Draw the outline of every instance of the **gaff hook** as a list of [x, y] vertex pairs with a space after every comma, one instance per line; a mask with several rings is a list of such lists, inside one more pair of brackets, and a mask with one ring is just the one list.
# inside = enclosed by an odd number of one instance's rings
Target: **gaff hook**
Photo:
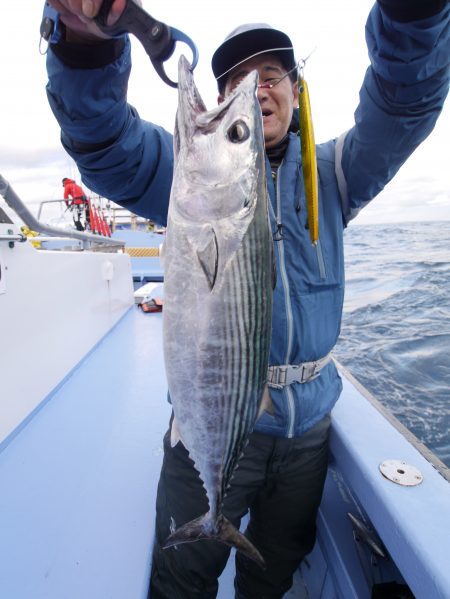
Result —
[[94, 20], [96, 24], [103, 33], [111, 36], [115, 36], [126, 32], [134, 34], [142, 44], [160, 78], [171, 87], [177, 88], [178, 84], [168, 77], [164, 69], [164, 62], [172, 56], [177, 42], [183, 42], [191, 49], [193, 56], [191, 64], [191, 71], [196, 67], [198, 60], [198, 50], [194, 43], [186, 34], [155, 19], [150, 15], [133, 0], [127, 0], [124, 10], [117, 22], [111, 26], [107, 26], [107, 18], [114, 0], [104, 0], [98, 13]]

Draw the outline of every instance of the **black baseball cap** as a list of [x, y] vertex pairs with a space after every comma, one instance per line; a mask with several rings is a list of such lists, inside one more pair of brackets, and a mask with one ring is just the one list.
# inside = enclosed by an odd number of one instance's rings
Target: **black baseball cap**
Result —
[[[251, 23], [242, 25], [233, 30], [215, 52], [212, 58], [212, 69], [218, 84], [219, 90], [223, 90], [226, 83], [228, 73], [242, 62], [257, 55], [265, 53], [272, 53], [277, 54], [287, 71], [295, 68], [296, 64], [292, 42], [286, 34], [264, 23]], [[297, 76], [294, 71], [293, 77]]]

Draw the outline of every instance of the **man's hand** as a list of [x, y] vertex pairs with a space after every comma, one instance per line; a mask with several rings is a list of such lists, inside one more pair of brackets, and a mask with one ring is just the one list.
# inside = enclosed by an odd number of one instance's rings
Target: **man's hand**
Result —
[[[102, 33], [93, 20], [98, 13], [103, 0], [48, 0], [49, 3], [60, 15], [61, 20], [66, 27], [66, 41], [93, 43], [109, 38], [106, 34]], [[115, 0], [112, 5], [108, 18], [107, 24], [112, 25], [118, 20], [124, 9], [126, 0]]]

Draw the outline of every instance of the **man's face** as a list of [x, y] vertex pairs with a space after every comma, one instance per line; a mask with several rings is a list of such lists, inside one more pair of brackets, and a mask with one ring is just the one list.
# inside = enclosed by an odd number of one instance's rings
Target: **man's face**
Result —
[[[272, 88], [258, 88], [257, 98], [260, 104], [263, 117], [265, 148], [271, 148], [278, 144], [285, 136], [291, 123], [293, 108], [298, 106], [298, 97], [297, 84], [292, 82], [289, 75]], [[253, 70], [257, 70], [259, 74], [259, 84], [274, 83], [286, 74], [286, 69], [275, 55], [266, 54], [251, 58], [235, 68], [228, 77], [223, 95], [219, 95], [219, 104], [234, 89], [245, 76]]]

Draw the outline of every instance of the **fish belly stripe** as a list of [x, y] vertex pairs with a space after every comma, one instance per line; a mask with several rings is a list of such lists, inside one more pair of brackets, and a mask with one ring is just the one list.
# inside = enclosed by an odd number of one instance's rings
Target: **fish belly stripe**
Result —
[[[241, 427], [235, 425], [240, 422], [239, 415], [241, 410], [243, 371], [241, 362], [235, 359], [235, 353], [231, 357], [231, 362], [233, 370], [233, 376], [231, 380], [231, 398], [230, 407], [233, 406], [233, 411], [230, 415], [229, 422], [229, 440], [228, 451], [224, 459], [224, 491], [230, 478], [236, 459], [236, 455], [238, 448], [240, 435], [242, 435]], [[243, 303], [242, 280], [238, 267], [238, 258], [233, 262], [230, 274], [230, 289], [231, 297], [238, 299], [230, 305], [234, 307], [232, 321], [235, 325], [232, 331], [231, 346], [234, 350], [236, 344], [238, 355], [242, 356], [243, 351], [242, 339], [242, 313], [244, 308]]]
[[[229, 412], [231, 406], [236, 406], [236, 395], [239, 395], [241, 371], [239, 363], [236, 363], [234, 351], [236, 333], [239, 329], [239, 325], [238, 312], [236, 308], [235, 302], [227, 302], [227, 320], [225, 324], [226, 340], [226, 349], [227, 359], [226, 363], [228, 367], [226, 379], [226, 390], [224, 399], [229, 398], [229, 404], [223, 407]], [[234, 414], [229, 413], [228, 424], [228, 436], [229, 442], [227, 448], [227, 452], [224, 456], [223, 461], [223, 467], [222, 492], [224, 493], [230, 479], [232, 457], [235, 450], [235, 446], [236, 440], [234, 426]], [[228, 292], [231, 298], [239, 298], [239, 282], [236, 282], [236, 274], [234, 268], [230, 268], [229, 279], [229, 287]]]
[[[231, 474], [233, 465], [239, 456], [241, 447], [250, 419], [253, 420], [256, 406], [249, 401], [247, 389], [256, 390], [261, 387], [266, 375], [265, 371], [261, 372], [267, 362], [269, 329], [261, 326], [264, 319], [268, 317], [267, 311], [269, 307], [265, 298], [268, 273], [269, 260], [266, 253], [268, 249], [261, 251], [270, 240], [267, 231], [250, 227], [248, 232], [249, 236], [232, 266], [230, 264], [229, 292], [239, 300], [237, 305], [227, 304], [228, 310], [225, 331], [227, 333], [225, 347], [226, 355], [230, 357], [225, 362], [230, 365], [227, 380], [227, 389], [234, 411], [229, 416], [228, 425], [229, 441], [228, 450], [223, 463], [225, 484]], [[238, 339], [238, 350], [245, 359], [246, 363], [235, 361], [229, 348], [233, 348]], [[253, 355], [252, 363], [248, 362]], [[264, 308], [259, 310], [260, 305]]]
[[[242, 412], [242, 404], [245, 400], [245, 388], [246, 378], [244, 374], [244, 363], [236, 361], [232, 355], [233, 375], [231, 393], [231, 405], [235, 408], [229, 419], [229, 440], [228, 451], [224, 458], [224, 488], [226, 486], [238, 457], [239, 449], [245, 427], [246, 414]], [[246, 331], [245, 320], [249, 317], [246, 313], [248, 310], [245, 284], [247, 275], [242, 270], [242, 256], [245, 264], [246, 245], [244, 243], [232, 265], [230, 275], [230, 295], [238, 300], [233, 303], [234, 307], [233, 321], [236, 325], [232, 333], [232, 348], [237, 340], [238, 348], [238, 355], [248, 354], [245, 342]]]
[[246, 281], [249, 281], [248, 296], [249, 300], [246, 313], [247, 321], [251, 326], [250, 330], [246, 329], [247, 361], [247, 370], [246, 389], [242, 397], [246, 404], [241, 407], [242, 413], [242, 427], [248, 428], [248, 426], [254, 419], [257, 406], [253, 400], [252, 395], [259, 392], [266, 373], [262, 373], [266, 359], [267, 349], [261, 353], [261, 349], [266, 348], [268, 327], [263, 325], [268, 316], [265, 312], [266, 307], [263, 303], [267, 288], [265, 284], [265, 279], [268, 275], [264, 261], [264, 251], [261, 251], [264, 246], [263, 232], [254, 226], [250, 236], [249, 243], [246, 247], [246, 253], [244, 263]]
[[[267, 351], [267, 327], [262, 327], [263, 322], [267, 317], [263, 309], [259, 309], [262, 304], [264, 296], [267, 290], [264, 284], [267, 273], [261, 270], [265, 267], [260, 258], [264, 258], [258, 250], [262, 247], [263, 238], [254, 227], [249, 233], [249, 239], [242, 252], [242, 260], [237, 260], [233, 275], [234, 293], [238, 293], [244, 281], [248, 283], [242, 297], [247, 300], [241, 308], [242, 319], [236, 319], [239, 325], [238, 332], [241, 350], [245, 348], [245, 363], [240, 364], [241, 375], [239, 379], [240, 383], [235, 390], [237, 394], [233, 403], [236, 407], [235, 412], [230, 419], [230, 439], [229, 450], [224, 462], [224, 484], [228, 481], [236, 462], [240, 456], [250, 423], [253, 422], [257, 406], [251, 400], [251, 395], [258, 391], [261, 386], [261, 373], [265, 378], [265, 373], [261, 372], [264, 367]], [[246, 376], [242, 377], [244, 369]]]

